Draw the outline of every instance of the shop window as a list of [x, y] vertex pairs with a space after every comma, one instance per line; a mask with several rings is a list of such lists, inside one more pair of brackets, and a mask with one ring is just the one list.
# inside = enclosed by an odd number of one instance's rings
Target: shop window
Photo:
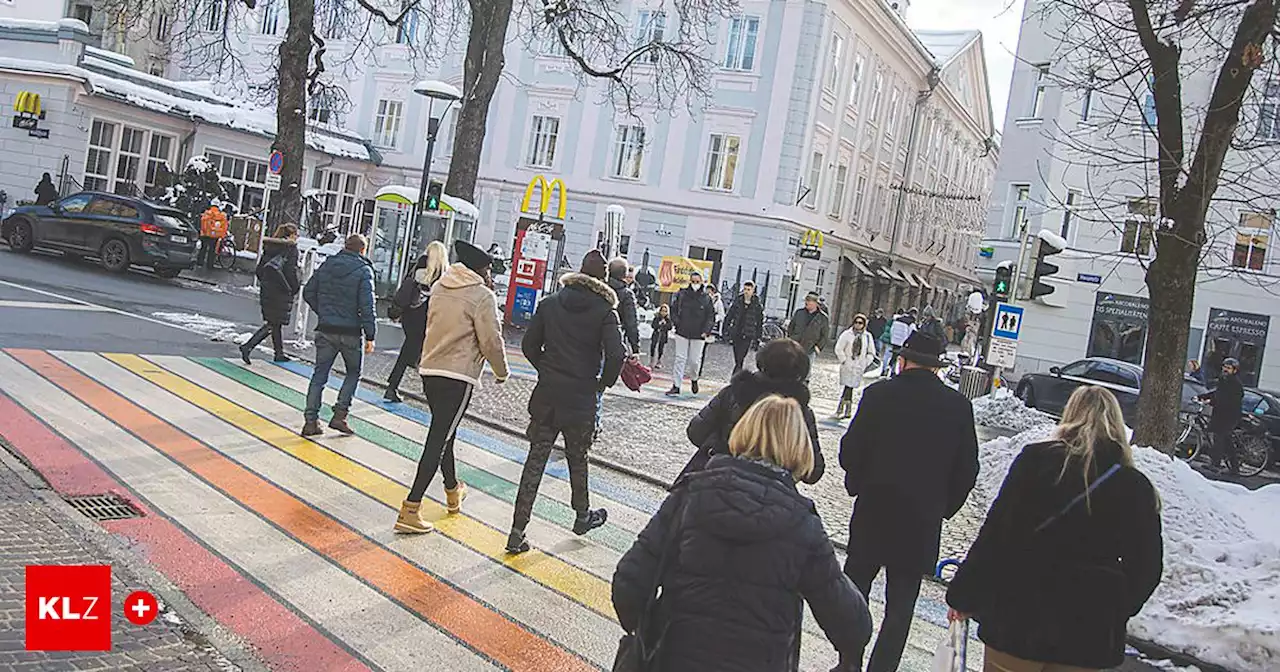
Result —
[[1245, 212], [1241, 214], [1239, 225], [1237, 229], [1232, 264], [1237, 268], [1258, 271], [1264, 270], [1267, 248], [1270, 236], [1273, 217], [1272, 213]]

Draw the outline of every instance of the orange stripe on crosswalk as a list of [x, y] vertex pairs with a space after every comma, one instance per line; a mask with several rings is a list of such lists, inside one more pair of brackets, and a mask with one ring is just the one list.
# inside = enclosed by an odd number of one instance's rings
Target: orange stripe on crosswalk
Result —
[[531, 632], [385, 548], [348, 529], [339, 522], [265, 480], [135, 404], [42, 351], [6, 349], [8, 353], [97, 412], [128, 431], [312, 549], [486, 657], [511, 670], [594, 670], [596, 666]]

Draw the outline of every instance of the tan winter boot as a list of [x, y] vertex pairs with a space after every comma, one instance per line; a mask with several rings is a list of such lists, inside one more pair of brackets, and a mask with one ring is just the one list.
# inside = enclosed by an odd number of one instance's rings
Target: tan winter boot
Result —
[[421, 517], [421, 502], [415, 503], [406, 500], [402, 504], [394, 528], [395, 533], [412, 534], [420, 534], [429, 533], [435, 530], [433, 524]]
[[455, 514], [459, 512], [463, 501], [467, 495], [467, 489], [466, 484], [458, 481], [457, 488], [453, 489], [445, 488], [447, 509], [450, 514]]

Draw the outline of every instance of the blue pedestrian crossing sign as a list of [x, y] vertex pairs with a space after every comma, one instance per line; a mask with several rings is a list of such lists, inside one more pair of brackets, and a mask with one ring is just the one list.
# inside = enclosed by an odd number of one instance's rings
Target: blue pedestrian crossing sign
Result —
[[1019, 337], [1023, 316], [1024, 308], [1005, 303], [998, 303], [993, 326], [992, 336], [1016, 341]]

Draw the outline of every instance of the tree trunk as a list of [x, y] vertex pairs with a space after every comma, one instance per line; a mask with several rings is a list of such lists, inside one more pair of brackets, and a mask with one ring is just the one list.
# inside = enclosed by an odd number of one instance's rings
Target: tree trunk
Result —
[[489, 108], [505, 65], [504, 48], [513, 7], [512, 0], [470, 0], [471, 18], [464, 68], [463, 98], [454, 140], [450, 171], [445, 191], [450, 195], [474, 202], [477, 179], [485, 137]]
[[272, 231], [281, 223], [302, 223], [302, 177], [305, 154], [306, 111], [306, 93], [308, 66], [314, 22], [315, 0], [289, 0], [287, 33], [278, 48], [277, 133], [272, 149], [283, 153], [284, 159], [281, 175], [281, 188], [273, 193], [268, 214], [267, 231]]

